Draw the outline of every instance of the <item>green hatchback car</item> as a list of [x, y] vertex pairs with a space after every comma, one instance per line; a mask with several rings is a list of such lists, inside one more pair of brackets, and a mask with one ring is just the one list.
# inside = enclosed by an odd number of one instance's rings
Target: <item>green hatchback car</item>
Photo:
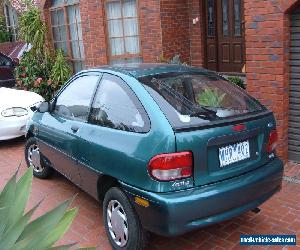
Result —
[[134, 64], [121, 66], [109, 66], [80, 72], [70, 79], [50, 103], [42, 103], [27, 126], [27, 141], [25, 149], [25, 156], [28, 166], [33, 166], [35, 177], [48, 178], [54, 169], [61, 173], [97, 200], [103, 201], [103, 218], [107, 234], [114, 249], [144, 249], [146, 242], [146, 232], [167, 236], [177, 236], [187, 232], [232, 218], [250, 210], [257, 211], [259, 206], [280, 190], [283, 176], [283, 163], [276, 155], [275, 151], [277, 140], [276, 124], [273, 114], [244, 91], [213, 72], [195, 67], [161, 64]]

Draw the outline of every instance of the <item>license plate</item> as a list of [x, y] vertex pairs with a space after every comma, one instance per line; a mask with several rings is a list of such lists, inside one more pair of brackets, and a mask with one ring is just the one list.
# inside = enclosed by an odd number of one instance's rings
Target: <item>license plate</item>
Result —
[[221, 168], [246, 159], [250, 158], [250, 150], [249, 141], [243, 141], [245, 142], [238, 143], [231, 145], [226, 146], [219, 149], [219, 154], [220, 166]]

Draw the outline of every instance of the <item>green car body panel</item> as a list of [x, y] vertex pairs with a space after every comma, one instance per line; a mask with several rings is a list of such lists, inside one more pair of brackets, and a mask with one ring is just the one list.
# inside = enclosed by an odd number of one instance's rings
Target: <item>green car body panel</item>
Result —
[[[50, 165], [63, 174], [73, 182], [95, 198], [100, 200], [101, 184], [101, 177], [108, 176], [115, 179], [127, 194], [139, 217], [144, 228], [152, 232], [168, 236], [179, 235], [194, 229], [229, 219], [257, 207], [281, 189], [283, 170], [283, 164], [274, 153], [268, 154], [265, 149], [267, 144], [270, 131], [276, 128], [274, 116], [271, 112], [264, 110], [257, 114], [247, 116], [243, 118], [228, 120], [192, 128], [174, 129], [158, 104], [137, 78], [145, 76], [168, 72], [201, 72], [205, 70], [183, 66], [163, 66], [159, 65], [145, 66], [141, 65], [133, 70], [105, 67], [99, 69], [84, 71], [79, 74], [98, 75], [100, 80], [104, 73], [116, 75], [125, 81], [142, 104], [148, 116], [150, 128], [148, 132], [142, 133], [136, 133], [113, 129], [63, 118], [49, 112], [41, 113], [36, 112], [27, 127], [28, 133], [36, 138], [41, 152]], [[155, 155], [187, 151], [193, 153], [193, 177], [174, 181], [158, 181], [152, 178], [148, 172], [148, 163]], [[247, 161], [235, 163], [229, 167], [220, 168], [218, 156], [218, 149], [222, 146], [249, 139], [251, 153], [254, 152]], [[135, 202], [136, 196], [145, 199], [150, 203], [148, 207], [141, 206]], [[242, 123], [247, 127], [244, 131], [233, 131], [233, 126]], [[76, 134], [71, 131], [74, 126], [81, 127]]]

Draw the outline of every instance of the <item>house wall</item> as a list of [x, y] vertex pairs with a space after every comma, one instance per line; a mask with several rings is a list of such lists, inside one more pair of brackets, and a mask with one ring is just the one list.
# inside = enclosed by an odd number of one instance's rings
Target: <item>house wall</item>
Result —
[[189, 19], [189, 11], [188, 0], [161, 0], [160, 9], [161, 9], [160, 14], [161, 21], [162, 35], [163, 54], [164, 58], [170, 58], [177, 54], [181, 54], [181, 60], [185, 62], [190, 63], [190, 42]]
[[[106, 26], [104, 6], [104, 0], [86, 0], [84, 1], [80, 1], [80, 8], [82, 25], [83, 39], [85, 54], [85, 64], [87, 68], [91, 67], [95, 67], [108, 64], [109, 56], [109, 51], [106, 33], [107, 33]], [[162, 37], [160, 17], [160, 1], [156, 0], [140, 0], [138, 3], [138, 9], [140, 25], [140, 36], [142, 56], [144, 62], [154, 62], [158, 61], [162, 53]], [[49, 14], [47, 10], [49, 6], [49, 1], [45, 0], [38, 0], [38, 4], [42, 10], [49, 28]], [[49, 34], [49, 40], [51, 40], [51, 36]]]
[[292, 0], [256, 1], [245, 0], [246, 52], [247, 90], [255, 97], [260, 100], [263, 104], [267, 106], [275, 113], [279, 137], [278, 153], [284, 160], [288, 160], [288, 122], [289, 100], [289, 48], [290, 40], [289, 17], [288, 13], [300, 1]]

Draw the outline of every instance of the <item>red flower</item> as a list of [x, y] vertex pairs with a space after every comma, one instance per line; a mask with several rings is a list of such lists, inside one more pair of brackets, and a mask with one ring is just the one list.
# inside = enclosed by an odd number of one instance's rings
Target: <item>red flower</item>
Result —
[[47, 83], [49, 87], [52, 83], [52, 80], [50, 78], [47, 82]]
[[37, 79], [37, 82], [40, 84], [41, 83], [43, 79], [41, 77]]

